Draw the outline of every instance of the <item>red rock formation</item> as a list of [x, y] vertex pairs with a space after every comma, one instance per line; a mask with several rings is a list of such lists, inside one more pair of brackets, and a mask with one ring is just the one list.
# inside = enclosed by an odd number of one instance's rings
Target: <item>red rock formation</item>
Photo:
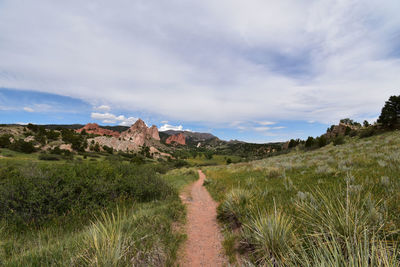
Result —
[[79, 133], [80, 133], [84, 130], [87, 132], [85, 133], [95, 134], [104, 136], [105, 135], [116, 137], [118, 138], [120, 135], [120, 133], [118, 132], [102, 128], [97, 124], [95, 123], [88, 123], [82, 128], [75, 131]]
[[160, 140], [158, 129], [155, 125], [152, 125], [148, 130], [148, 132], [152, 138], [156, 140]]
[[160, 140], [159, 133], [157, 127], [153, 125], [152, 127], [148, 128], [142, 119], [138, 119], [128, 130], [121, 133], [120, 137], [124, 140], [130, 141], [134, 143], [139, 146], [143, 146], [146, 142], [148, 140]]
[[185, 136], [181, 133], [178, 134], [169, 136], [166, 140], [166, 144], [173, 144], [173, 143], [182, 145], [186, 145], [186, 143]]

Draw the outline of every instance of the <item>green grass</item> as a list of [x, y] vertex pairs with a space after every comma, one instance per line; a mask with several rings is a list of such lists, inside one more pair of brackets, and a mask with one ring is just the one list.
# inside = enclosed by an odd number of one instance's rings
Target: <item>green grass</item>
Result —
[[[197, 173], [188, 169], [173, 170], [164, 175], [156, 174], [156, 165], [149, 164], [142, 166], [132, 164], [115, 162], [81, 163], [28, 163], [21, 160], [16, 162], [0, 161], [0, 188], [2, 192], [2, 209], [9, 210], [0, 214], [0, 266], [165, 266], [173, 266], [177, 251], [185, 236], [182, 232], [174, 231], [174, 224], [185, 222], [185, 209], [178, 196], [178, 190], [186, 184], [197, 179]], [[15, 197], [15, 191], [25, 197]]]
[[203, 156], [198, 156], [195, 158], [190, 158], [186, 160], [191, 166], [201, 166], [220, 165], [226, 165], [227, 163], [227, 159], [230, 158], [234, 164], [241, 160], [241, 157], [233, 155], [213, 155], [212, 159], [208, 159]]
[[[225, 166], [203, 167], [208, 179], [207, 187], [214, 199], [220, 202], [218, 217], [226, 229], [230, 229], [231, 234], [226, 234], [225, 246], [230, 259], [234, 261], [233, 253], [241, 253], [243, 258], [250, 264], [258, 264], [285, 266], [303, 265], [308, 266], [376, 266], [396, 266], [400, 259], [398, 246], [400, 223], [400, 150], [400, 133], [397, 131], [362, 139], [348, 137], [343, 145], [337, 146], [329, 145], [320, 149], [307, 152], [296, 150], [288, 154], [269, 158], [262, 160]], [[232, 243], [235, 234], [237, 245]]]

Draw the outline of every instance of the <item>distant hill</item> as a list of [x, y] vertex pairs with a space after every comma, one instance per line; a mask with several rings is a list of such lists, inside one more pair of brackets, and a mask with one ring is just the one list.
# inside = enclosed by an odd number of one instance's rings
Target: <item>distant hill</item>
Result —
[[[73, 124], [69, 125], [59, 124], [50, 124], [46, 125], [41, 125], [47, 129], [53, 129], [53, 130], [61, 128], [68, 129], [76, 130], [81, 128], [85, 126], [86, 125], [80, 124]], [[120, 133], [129, 129], [129, 127], [127, 126], [105, 126], [99, 125], [100, 128], [102, 128], [114, 131], [120, 132]]]
[[165, 143], [166, 139], [170, 136], [175, 135], [182, 133], [185, 137], [187, 146], [196, 146], [200, 143], [203, 146], [208, 146], [213, 144], [216, 145], [216, 143], [221, 142], [226, 142], [221, 140], [217, 137], [209, 133], [205, 133], [186, 131], [180, 131], [170, 130], [166, 131], [160, 132], [160, 135], [161, 141]]

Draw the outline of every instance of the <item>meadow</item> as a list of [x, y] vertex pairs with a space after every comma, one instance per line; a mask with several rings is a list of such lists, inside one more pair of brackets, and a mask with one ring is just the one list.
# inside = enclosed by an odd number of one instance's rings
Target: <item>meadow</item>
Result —
[[214, 199], [221, 203], [218, 208], [218, 218], [222, 225], [225, 238], [224, 248], [232, 263], [238, 262], [247, 266], [399, 266], [400, 262], [399, 246], [400, 212], [400, 131], [395, 131], [367, 138], [346, 137], [343, 144], [335, 146], [331, 144], [319, 149], [307, 151], [297, 148], [287, 154], [251, 162], [202, 168], [208, 177], [205, 184]]
[[[0, 159], [0, 266], [171, 266], [175, 260], [177, 251], [185, 236], [181, 231], [174, 229], [176, 225], [183, 224], [185, 219], [185, 209], [179, 198], [178, 192], [181, 187], [197, 178], [197, 173], [188, 169], [178, 169], [166, 172], [170, 169], [157, 163], [151, 163], [139, 165], [127, 162], [103, 160], [95, 162], [83, 160], [48, 162], [24, 159], [15, 155]], [[12, 152], [2, 150], [6, 154]]]
[[211, 159], [201, 155], [199, 155], [196, 157], [190, 157], [186, 159], [186, 162], [188, 162], [190, 166], [203, 166], [222, 165], [226, 165], [228, 161], [228, 163], [236, 163], [241, 161], [242, 159], [241, 157], [233, 155], [222, 155], [214, 154]]

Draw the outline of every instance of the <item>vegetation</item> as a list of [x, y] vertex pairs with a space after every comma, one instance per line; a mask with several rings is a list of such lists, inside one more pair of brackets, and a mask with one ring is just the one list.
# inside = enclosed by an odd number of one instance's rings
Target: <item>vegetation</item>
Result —
[[378, 120], [378, 123], [383, 124], [381, 125], [385, 128], [390, 128], [392, 129], [396, 127], [400, 124], [400, 95], [398, 96], [391, 96], [385, 104], [383, 108], [382, 109], [381, 114]]
[[400, 204], [399, 157], [400, 133], [396, 131], [361, 139], [357, 138], [347, 138], [345, 143], [340, 145], [327, 145], [320, 149], [308, 151], [293, 150], [288, 154], [257, 161], [204, 168], [208, 178], [206, 186], [214, 198], [221, 203], [217, 210], [219, 220], [224, 224], [225, 248], [231, 261], [235, 260], [235, 253], [241, 254], [247, 265], [286, 266], [398, 266], [400, 261], [399, 240], [400, 219], [398, 215]]
[[11, 266], [129, 266], [133, 265], [146, 266], [172, 265], [175, 259], [177, 250], [184, 237], [183, 233], [172, 231], [172, 223], [184, 221], [185, 211], [178, 196], [178, 190], [185, 184], [197, 178], [195, 172], [184, 169], [176, 170], [161, 176], [160, 172], [168, 171], [158, 163], [138, 165], [121, 162], [100, 161], [94, 164], [89, 161], [79, 163], [29, 163], [23, 160], [4, 160], [0, 161], [0, 265]]

